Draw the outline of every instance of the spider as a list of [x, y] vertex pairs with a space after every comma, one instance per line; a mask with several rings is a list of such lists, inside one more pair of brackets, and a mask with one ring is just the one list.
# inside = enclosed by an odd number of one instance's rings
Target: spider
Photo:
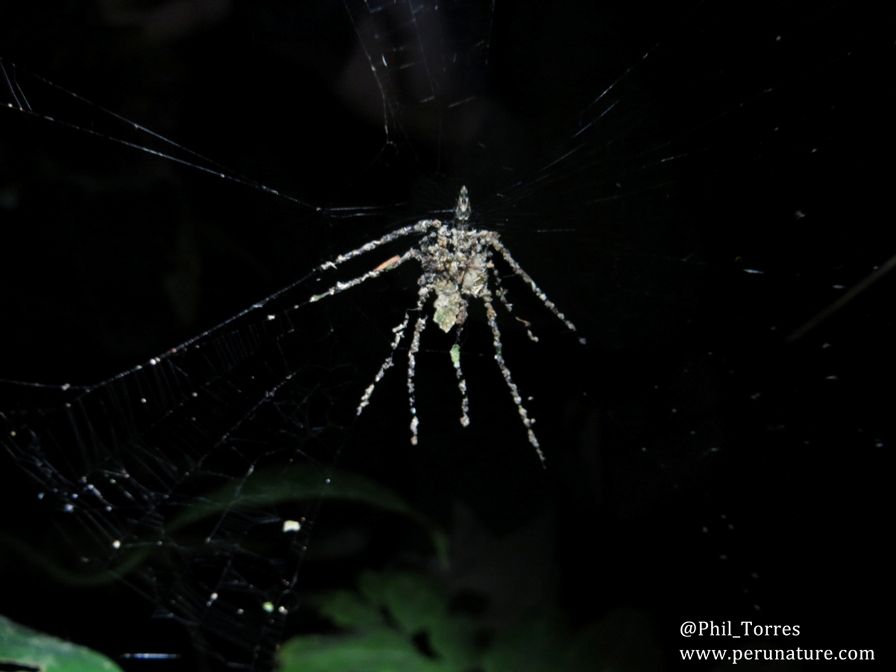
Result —
[[[415, 392], [415, 368], [422, 335], [427, 323], [424, 307], [433, 296], [433, 321], [445, 334], [456, 328], [456, 340], [449, 352], [461, 397], [460, 424], [466, 428], [470, 423], [467, 387], [460, 361], [460, 342], [470, 300], [479, 300], [483, 304], [492, 334], [495, 360], [506, 383], [530, 442], [544, 466], [545, 457], [532, 427], [534, 423], [523, 403], [522, 397], [503, 356], [501, 334], [493, 301], [495, 296], [510, 314], [512, 307], [494, 264], [493, 256], [496, 251], [515, 274], [525, 282], [538, 299], [572, 332], [578, 331], [512, 256], [495, 231], [469, 228], [471, 206], [467, 189], [464, 185], [460, 190], [455, 209], [453, 225], [437, 220], [425, 220], [403, 227], [321, 264], [319, 271], [332, 270], [349, 260], [374, 250], [399, 238], [416, 234], [425, 234], [416, 245], [400, 255], [396, 255], [369, 271], [348, 281], [338, 282], [326, 291], [311, 297], [311, 303], [340, 293], [397, 268], [408, 260], [416, 260], [422, 268], [416, 306], [406, 312], [401, 323], [394, 327], [390, 352], [361, 398], [356, 411], [359, 416], [369, 404], [376, 386], [394, 364], [395, 352], [407, 334], [411, 313], [416, 313], [408, 354], [407, 385], [411, 416], [411, 444], [417, 445], [419, 421], [417, 414]], [[523, 324], [529, 338], [534, 342], [538, 341], [526, 321], [515, 318]], [[585, 344], [585, 338], [580, 337], [578, 342]]]

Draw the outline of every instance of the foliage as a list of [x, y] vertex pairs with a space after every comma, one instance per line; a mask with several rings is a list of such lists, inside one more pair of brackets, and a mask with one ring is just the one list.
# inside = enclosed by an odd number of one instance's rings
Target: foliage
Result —
[[91, 650], [29, 629], [0, 616], [0, 669], [32, 669], [44, 672], [121, 672], [119, 667], [103, 656]]
[[318, 612], [339, 629], [338, 634], [299, 636], [286, 643], [280, 651], [280, 672], [463, 672], [473, 670], [488, 672], [597, 672], [615, 670], [651, 670], [659, 668], [647, 621], [634, 610], [618, 610], [582, 628], [569, 627], [555, 610], [549, 609], [505, 625], [492, 622], [486, 616], [456, 607], [445, 585], [430, 575], [403, 571], [361, 574], [356, 591], [337, 590], [323, 595], [314, 601]]

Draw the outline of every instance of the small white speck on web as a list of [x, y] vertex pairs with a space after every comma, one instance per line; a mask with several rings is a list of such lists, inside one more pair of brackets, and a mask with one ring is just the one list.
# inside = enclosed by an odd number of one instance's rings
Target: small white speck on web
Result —
[[117, 549], [116, 550], [121, 548], [121, 541], [116, 539], [112, 543], [112, 544], [113, 549]]
[[261, 604], [263, 610], [267, 613], [273, 613], [274, 609], [274, 604], [270, 601], [266, 601]]
[[284, 533], [293, 533], [297, 532], [301, 530], [301, 523], [296, 520], [286, 520], [283, 522], [282, 531]]

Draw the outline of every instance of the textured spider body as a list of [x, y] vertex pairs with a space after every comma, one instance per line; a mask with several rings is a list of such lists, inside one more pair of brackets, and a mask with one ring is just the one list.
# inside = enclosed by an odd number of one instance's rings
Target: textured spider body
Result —
[[488, 239], [485, 232], [451, 228], [443, 224], [436, 233], [436, 240], [421, 250], [420, 262], [424, 270], [419, 281], [420, 289], [432, 288], [435, 294], [433, 321], [446, 333], [456, 326], [460, 328], [466, 320], [468, 304], [467, 298], [480, 299], [488, 292], [488, 270], [494, 267], [490, 259], [490, 252], [484, 243]]
[[[495, 231], [467, 228], [471, 210], [467, 189], [461, 187], [452, 224], [434, 220], [423, 220], [413, 225], [404, 227], [322, 264], [320, 270], [333, 269], [345, 262], [404, 236], [422, 235], [417, 245], [352, 280], [336, 283], [325, 292], [310, 297], [312, 302], [337, 294], [394, 269], [409, 260], [416, 260], [421, 266], [417, 304], [393, 330], [394, 336], [389, 354], [363, 395], [357, 408], [359, 416], [369, 403], [376, 386], [394, 363], [394, 354], [407, 333], [412, 312], [416, 313], [408, 354], [407, 384], [411, 414], [411, 442], [416, 445], [418, 438], [418, 420], [415, 395], [415, 366], [421, 338], [427, 322], [425, 310], [428, 300], [433, 299], [433, 320], [446, 334], [456, 327], [456, 341], [450, 352], [461, 397], [461, 424], [466, 427], [470, 423], [467, 389], [460, 362], [460, 339], [471, 299], [483, 304], [492, 335], [496, 362], [505, 380], [531, 443], [543, 464], [545, 459], [532, 428], [534, 421], [529, 416], [517, 387], [503, 358], [501, 335], [493, 302], [495, 295], [509, 313], [512, 308], [495, 267], [493, 256], [497, 253], [515, 274], [521, 278], [552, 313], [575, 333], [576, 327], [556, 307], [504, 247]], [[526, 325], [526, 332], [531, 340], [538, 341]]]

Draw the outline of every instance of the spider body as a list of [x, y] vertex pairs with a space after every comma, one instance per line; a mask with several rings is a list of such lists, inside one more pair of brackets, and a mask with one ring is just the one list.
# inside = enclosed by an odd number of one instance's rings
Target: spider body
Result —
[[422, 250], [420, 261], [424, 271], [419, 280], [420, 287], [432, 287], [435, 292], [433, 321], [446, 333], [454, 327], [462, 327], [466, 319], [468, 303], [466, 298], [481, 299], [488, 286], [488, 269], [493, 266], [489, 258], [489, 251], [485, 244], [488, 240], [488, 232], [455, 228], [442, 224], [436, 233], [435, 241]]
[[[312, 302], [337, 294], [394, 269], [409, 260], [418, 261], [422, 271], [418, 281], [418, 300], [414, 309], [406, 312], [403, 321], [393, 329], [391, 351], [361, 398], [356, 412], [359, 416], [369, 403], [376, 386], [394, 364], [395, 352], [407, 334], [412, 312], [416, 314], [408, 352], [407, 384], [411, 415], [411, 444], [417, 444], [419, 420], [417, 415], [415, 393], [415, 375], [416, 357], [427, 321], [425, 311], [427, 302], [432, 299], [432, 320], [446, 334], [456, 327], [456, 342], [449, 352], [461, 398], [461, 424], [466, 427], [470, 423], [466, 381], [461, 368], [460, 339], [471, 301], [482, 302], [492, 334], [495, 360], [504, 378], [531, 443], [543, 465], [545, 458], [532, 428], [534, 421], [528, 414], [518, 389], [504, 360], [500, 328], [493, 302], [495, 295], [508, 312], [513, 310], [494, 264], [495, 253], [502, 258], [512, 272], [523, 280], [548, 309], [572, 331], [576, 332], [576, 326], [563, 315], [528, 274], [515, 261], [494, 230], [468, 228], [471, 209], [467, 188], [461, 187], [453, 222], [449, 224], [438, 220], [424, 220], [399, 229], [322, 264], [320, 270], [331, 270], [345, 262], [404, 236], [422, 235], [417, 245], [351, 280], [336, 283], [326, 291], [311, 297]], [[537, 342], [526, 321], [520, 319], [530, 339]]]

